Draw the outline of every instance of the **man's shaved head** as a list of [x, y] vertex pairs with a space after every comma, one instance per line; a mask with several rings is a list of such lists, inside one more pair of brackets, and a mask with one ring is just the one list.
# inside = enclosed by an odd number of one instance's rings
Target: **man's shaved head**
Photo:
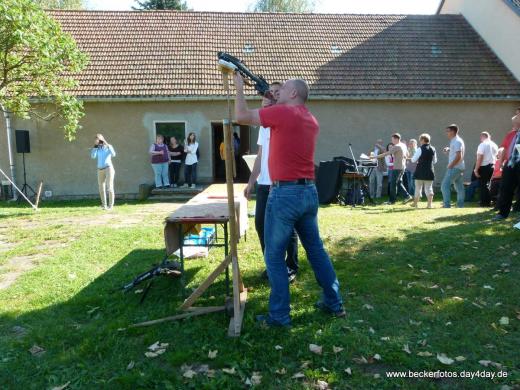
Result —
[[301, 98], [303, 102], [306, 102], [308, 98], [309, 92], [309, 87], [306, 81], [302, 79], [291, 79], [290, 82], [292, 83], [292, 87], [297, 91], [297, 95]]

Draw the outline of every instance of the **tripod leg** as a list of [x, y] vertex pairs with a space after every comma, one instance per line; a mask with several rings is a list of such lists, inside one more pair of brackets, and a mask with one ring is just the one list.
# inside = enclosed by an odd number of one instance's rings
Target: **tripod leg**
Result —
[[153, 280], [151, 280], [148, 284], [144, 291], [139, 303], [142, 304], [148, 293], [153, 283]]

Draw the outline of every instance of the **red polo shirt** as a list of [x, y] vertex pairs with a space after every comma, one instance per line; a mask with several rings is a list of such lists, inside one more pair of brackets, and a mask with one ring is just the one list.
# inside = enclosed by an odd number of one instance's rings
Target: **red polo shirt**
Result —
[[512, 129], [511, 131], [507, 133], [502, 142], [500, 146], [504, 148], [503, 155], [503, 160], [507, 162], [510, 156], [509, 150], [512, 143], [516, 135], [517, 131], [516, 129]]
[[271, 132], [268, 163], [270, 176], [273, 181], [290, 181], [300, 179], [314, 179], [314, 157], [316, 141], [319, 131], [319, 125], [316, 119], [304, 105], [294, 106], [281, 104], [260, 109], [259, 114], [262, 126], [269, 127]]

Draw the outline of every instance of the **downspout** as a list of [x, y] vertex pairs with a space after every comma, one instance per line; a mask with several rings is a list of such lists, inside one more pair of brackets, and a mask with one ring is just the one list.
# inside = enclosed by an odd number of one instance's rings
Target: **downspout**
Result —
[[[12, 148], [11, 135], [12, 134], [11, 127], [11, 113], [7, 110], [5, 110], [3, 106], [0, 105], [0, 109], [3, 111], [5, 120], [7, 137], [7, 143], [9, 163], [11, 176], [11, 180], [16, 183], [15, 172], [15, 166]], [[13, 190], [13, 200], [17, 200], [18, 196], [17, 192]]]

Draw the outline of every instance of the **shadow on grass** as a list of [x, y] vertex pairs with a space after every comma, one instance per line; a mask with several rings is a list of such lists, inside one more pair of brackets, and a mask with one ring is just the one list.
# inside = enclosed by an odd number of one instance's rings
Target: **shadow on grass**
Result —
[[[140, 300], [148, 281], [142, 283], [125, 294], [120, 288], [160, 262], [164, 254], [164, 250], [133, 250], [67, 301], [53, 304], [42, 309], [19, 315], [15, 312], [0, 317], [0, 358], [0, 382], [3, 388], [27, 388], [28, 379], [34, 380], [38, 388], [46, 387], [49, 371], [60, 378], [59, 372], [78, 372], [99, 365], [100, 373], [110, 369], [111, 363], [118, 365], [117, 361], [125, 354], [126, 345], [141, 344], [146, 339], [145, 345], [153, 344], [148, 339], [171, 337], [172, 328], [181, 335], [185, 329], [188, 336], [191, 319], [177, 323], [169, 322], [151, 327], [128, 329], [130, 324], [166, 317], [176, 314], [180, 305], [191, 291], [187, 288], [183, 295], [180, 279], [160, 275], [153, 279], [153, 284], [142, 304]], [[226, 289], [224, 276], [220, 276], [195, 305], [222, 306]], [[212, 313], [199, 320], [225, 333], [229, 320], [224, 313]], [[189, 282], [203, 268], [188, 261], [184, 277]], [[35, 344], [47, 350], [42, 356], [32, 357], [28, 350]], [[53, 287], [62, 294], [63, 287], [69, 280], [60, 280]], [[92, 381], [88, 376], [75, 383], [79, 387]], [[146, 351], [146, 346], [140, 345], [141, 354]], [[17, 327], [22, 327], [22, 334], [17, 334]], [[35, 370], [35, 363], [39, 368], [37, 373], [29, 374]], [[49, 383], [54, 383], [51, 376]]]

